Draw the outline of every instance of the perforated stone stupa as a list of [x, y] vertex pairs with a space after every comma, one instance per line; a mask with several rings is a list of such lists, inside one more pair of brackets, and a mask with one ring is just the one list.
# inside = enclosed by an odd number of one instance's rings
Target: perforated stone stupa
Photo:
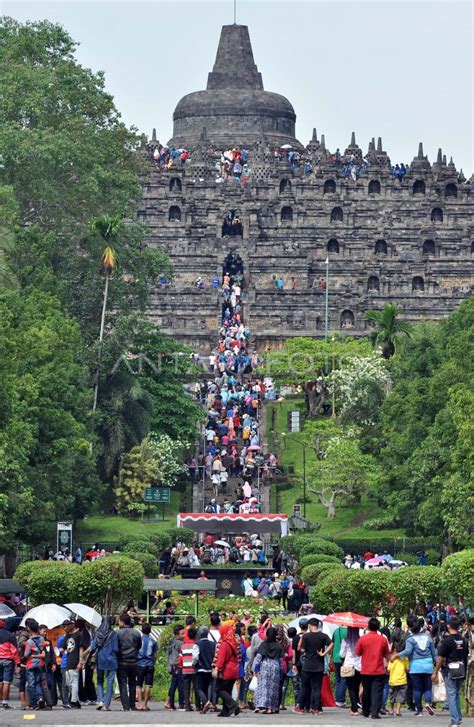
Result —
[[[210, 350], [220, 313], [218, 290], [212, 286], [212, 278], [220, 277], [229, 254], [241, 258], [246, 284], [245, 316], [257, 346], [275, 346], [291, 336], [323, 336], [326, 258], [329, 262], [329, 330], [362, 335], [367, 333], [364, 310], [383, 307], [384, 302], [395, 302], [408, 320], [439, 319], [449, 314], [473, 289], [474, 250], [472, 208], [472, 186], [440, 150], [436, 162], [431, 165], [421, 146], [403, 175], [394, 176], [392, 163], [380, 140], [371, 139], [365, 154], [358, 145], [354, 133], [345, 151], [330, 152], [316, 130], [305, 149], [295, 137], [295, 113], [290, 102], [281, 95], [263, 90], [262, 78], [255, 64], [247, 26], [223, 26], [214, 68], [208, 76], [207, 89], [186, 95], [177, 105], [174, 115], [174, 132], [168, 148], [187, 149], [190, 157], [182, 164], [178, 153], [166, 164], [159, 161], [161, 146], [154, 133], [142, 150], [149, 161], [149, 171], [143, 181], [143, 199], [140, 217], [149, 225], [149, 244], [164, 247], [173, 262], [174, 276], [170, 286], [156, 283], [149, 314], [163, 329], [192, 346]], [[245, 174], [222, 176], [221, 154], [236, 147], [248, 149]], [[240, 224], [230, 232], [224, 223], [230, 211]], [[197, 289], [194, 282], [200, 275], [206, 282], [204, 289]], [[278, 277], [284, 281], [282, 291], [275, 286]]]

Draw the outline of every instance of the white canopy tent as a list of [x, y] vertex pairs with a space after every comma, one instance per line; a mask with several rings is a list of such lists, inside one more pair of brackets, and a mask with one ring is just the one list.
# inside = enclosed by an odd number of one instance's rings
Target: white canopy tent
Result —
[[179, 513], [177, 517], [177, 526], [190, 528], [196, 532], [213, 534], [220, 533], [232, 534], [249, 533], [273, 533], [285, 536], [289, 533], [288, 518], [287, 514], [274, 514], [256, 513], [252, 514], [224, 513]]

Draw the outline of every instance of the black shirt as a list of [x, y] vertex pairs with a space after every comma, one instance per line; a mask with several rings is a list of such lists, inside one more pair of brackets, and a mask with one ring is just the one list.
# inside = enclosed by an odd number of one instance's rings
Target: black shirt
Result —
[[324, 672], [324, 657], [319, 656], [318, 651], [324, 650], [331, 644], [331, 640], [327, 635], [322, 632], [312, 632], [304, 635], [302, 642], [302, 649], [304, 650], [303, 667], [303, 672]]
[[67, 654], [67, 664], [66, 668], [71, 670], [77, 668], [79, 662], [80, 652], [80, 648], [82, 645], [82, 637], [80, 631], [76, 631], [65, 636], [64, 648]]
[[467, 659], [467, 643], [461, 635], [450, 634], [450, 635], [445, 636], [438, 646], [438, 655], [444, 657], [447, 663], [450, 663], [460, 661], [466, 665]]

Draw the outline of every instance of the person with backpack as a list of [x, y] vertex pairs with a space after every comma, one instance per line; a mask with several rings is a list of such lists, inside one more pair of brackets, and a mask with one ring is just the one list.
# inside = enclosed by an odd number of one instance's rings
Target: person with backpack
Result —
[[433, 666], [437, 656], [433, 641], [430, 635], [424, 628], [424, 619], [414, 616], [409, 618], [407, 622], [411, 632], [405, 643], [404, 648], [397, 654], [392, 654], [391, 659], [408, 657], [410, 662], [409, 673], [413, 688], [413, 695], [416, 709], [415, 716], [423, 714], [422, 697], [425, 696], [425, 705], [427, 713], [433, 716], [434, 712], [431, 704], [432, 698], [432, 685], [431, 680], [433, 672]]
[[184, 626], [181, 624], [175, 624], [173, 628], [174, 637], [167, 646], [167, 661], [168, 671], [171, 675], [171, 680], [167, 698], [164, 704], [166, 709], [175, 710], [175, 698], [176, 690], [178, 690], [178, 702], [180, 711], [184, 711], [184, 696], [182, 676], [182, 671], [178, 664], [179, 659], [184, 637]]
[[123, 711], [135, 710], [137, 673], [137, 659], [142, 643], [142, 638], [138, 631], [132, 627], [132, 619], [128, 613], [122, 613], [119, 618], [118, 645], [118, 664], [117, 677]]
[[45, 707], [45, 702], [43, 697], [42, 682], [42, 672], [44, 665], [44, 641], [39, 632], [39, 624], [35, 619], [27, 618], [25, 623], [28, 633], [28, 639], [25, 644], [24, 652], [26, 667], [26, 675], [30, 705], [32, 709], [41, 709]]
[[[156, 642], [151, 636], [151, 625], [146, 622], [142, 624], [142, 643], [137, 660], [137, 697], [138, 705], [137, 709], [141, 711], [149, 711], [148, 703], [153, 685], [155, 664], [158, 652], [158, 647]], [[143, 684], [145, 685], [143, 693]]]
[[209, 639], [209, 629], [202, 625], [198, 630], [196, 637], [196, 642], [193, 648], [193, 661], [196, 671], [196, 691], [200, 701], [201, 712], [205, 714], [209, 709], [213, 707], [213, 690], [212, 663], [214, 658], [217, 642]]
[[452, 617], [447, 626], [447, 634], [439, 644], [435, 668], [432, 677], [432, 681], [437, 683], [439, 670], [441, 670], [445, 683], [450, 714], [451, 723], [450, 727], [456, 727], [462, 722], [462, 715], [460, 699], [461, 689], [466, 675], [468, 655], [468, 644], [459, 632], [460, 622], [457, 617]]

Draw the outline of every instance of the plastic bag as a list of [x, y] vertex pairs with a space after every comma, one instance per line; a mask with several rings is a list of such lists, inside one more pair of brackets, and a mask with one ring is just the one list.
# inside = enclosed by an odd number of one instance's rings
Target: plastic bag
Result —
[[447, 698], [446, 686], [441, 672], [438, 672], [438, 682], [434, 683], [433, 688], [432, 694], [434, 702], [445, 702]]
[[253, 692], [255, 692], [257, 688], [257, 682], [258, 684], [257, 678], [258, 677], [254, 675], [250, 681], [248, 689]]

